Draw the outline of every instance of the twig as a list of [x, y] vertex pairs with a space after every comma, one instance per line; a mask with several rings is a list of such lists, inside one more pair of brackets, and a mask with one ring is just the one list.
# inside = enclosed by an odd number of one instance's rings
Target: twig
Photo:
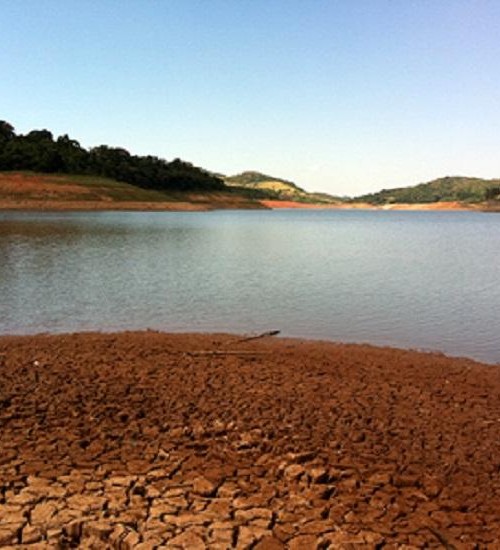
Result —
[[251, 336], [235, 340], [229, 343], [232, 345], [240, 343], [258, 339], [266, 337], [269, 337], [277, 335], [282, 331], [279, 330], [270, 330], [272, 331], [267, 331], [260, 334], [259, 335]]

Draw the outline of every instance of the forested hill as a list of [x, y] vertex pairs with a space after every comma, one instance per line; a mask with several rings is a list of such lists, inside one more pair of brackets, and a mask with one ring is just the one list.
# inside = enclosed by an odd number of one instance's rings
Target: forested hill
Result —
[[500, 179], [487, 180], [478, 178], [466, 177], [445, 177], [411, 187], [384, 189], [378, 192], [357, 197], [353, 200], [357, 202], [364, 202], [376, 205], [399, 203], [427, 203], [456, 201], [460, 202], [477, 203], [497, 199], [500, 194]]
[[141, 156], [133, 155], [123, 148], [102, 145], [87, 150], [66, 134], [55, 139], [49, 130], [34, 130], [24, 135], [17, 135], [12, 125], [5, 121], [0, 121], [0, 171], [14, 171], [27, 170], [37, 172], [88, 175], [111, 178], [143, 188], [165, 191], [222, 190], [226, 188], [221, 179], [178, 158], [170, 162], [154, 156]]

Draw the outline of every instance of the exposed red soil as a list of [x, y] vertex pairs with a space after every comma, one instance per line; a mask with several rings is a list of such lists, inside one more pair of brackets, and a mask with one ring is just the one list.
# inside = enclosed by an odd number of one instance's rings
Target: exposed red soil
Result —
[[337, 205], [313, 203], [305, 203], [293, 201], [279, 200], [261, 200], [260, 202], [265, 206], [272, 209], [311, 209], [334, 208], [338, 208], [342, 205]]
[[457, 202], [416, 203], [412, 204], [399, 203], [387, 205], [379, 207], [368, 203], [340, 203], [330, 204], [308, 203], [303, 203], [291, 201], [267, 200], [262, 200], [261, 203], [267, 207], [273, 209], [329, 209], [356, 210], [360, 209], [377, 210], [437, 210], [441, 211], [446, 210], [474, 210], [478, 209], [483, 205], [467, 205]]
[[265, 338], [241, 343], [231, 335], [170, 335], [145, 331], [138, 333], [0, 337], [0, 546], [44, 548], [65, 547], [98, 548], [342, 548], [500, 548], [500, 368], [481, 365], [470, 360], [373, 347]]
[[[217, 209], [245, 209], [266, 208], [258, 202], [230, 193], [186, 193], [159, 200], [157, 195], [154, 200], [134, 200], [138, 196], [144, 195], [150, 198], [152, 194], [132, 186], [123, 185], [114, 189], [111, 185], [90, 185], [71, 181], [67, 176], [56, 174], [39, 174], [6, 172], [0, 174], [0, 210], [77, 211], [112, 210], [153, 211], [203, 211]], [[113, 193], [125, 196], [127, 200], [113, 198]]]

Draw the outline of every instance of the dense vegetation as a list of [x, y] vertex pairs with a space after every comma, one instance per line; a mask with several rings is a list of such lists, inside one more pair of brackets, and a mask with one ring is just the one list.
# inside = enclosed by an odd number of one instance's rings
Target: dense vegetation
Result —
[[66, 134], [55, 139], [49, 130], [34, 130], [24, 135], [17, 135], [12, 125], [5, 121], [0, 121], [0, 171], [27, 170], [38, 172], [89, 175], [112, 178], [146, 189], [169, 191], [216, 190], [226, 189], [224, 183], [217, 177], [180, 159], [176, 159], [170, 162], [154, 156], [136, 156], [121, 148], [103, 145], [87, 150]]
[[460, 177], [445, 177], [411, 187], [391, 189], [384, 189], [379, 192], [356, 197], [353, 201], [360, 202], [366, 202], [377, 205], [396, 203], [428, 203], [454, 201], [474, 203], [497, 199], [500, 194], [500, 180], [486, 180], [478, 178]]

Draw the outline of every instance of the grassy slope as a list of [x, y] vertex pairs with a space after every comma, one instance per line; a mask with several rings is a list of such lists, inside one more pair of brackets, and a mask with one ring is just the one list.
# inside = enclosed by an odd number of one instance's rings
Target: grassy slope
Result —
[[292, 182], [253, 171], [248, 171], [237, 175], [223, 178], [227, 186], [257, 191], [259, 198], [270, 199], [289, 200], [301, 202], [324, 203], [329, 203], [338, 202], [341, 200], [326, 194], [314, 193], [309, 193]]
[[195, 193], [163, 192], [138, 188], [132, 185], [106, 178], [60, 174], [41, 174], [29, 172], [0, 172], [0, 208], [29, 207], [62, 207], [66, 206], [73, 208], [81, 207], [81, 209], [106, 206], [111, 209], [116, 206], [140, 208], [140, 204], [148, 204], [151, 209], [156, 205], [159, 209], [169, 204], [173, 207], [191, 203], [200, 209], [219, 208], [256, 208], [260, 206], [258, 202], [234, 192]]

